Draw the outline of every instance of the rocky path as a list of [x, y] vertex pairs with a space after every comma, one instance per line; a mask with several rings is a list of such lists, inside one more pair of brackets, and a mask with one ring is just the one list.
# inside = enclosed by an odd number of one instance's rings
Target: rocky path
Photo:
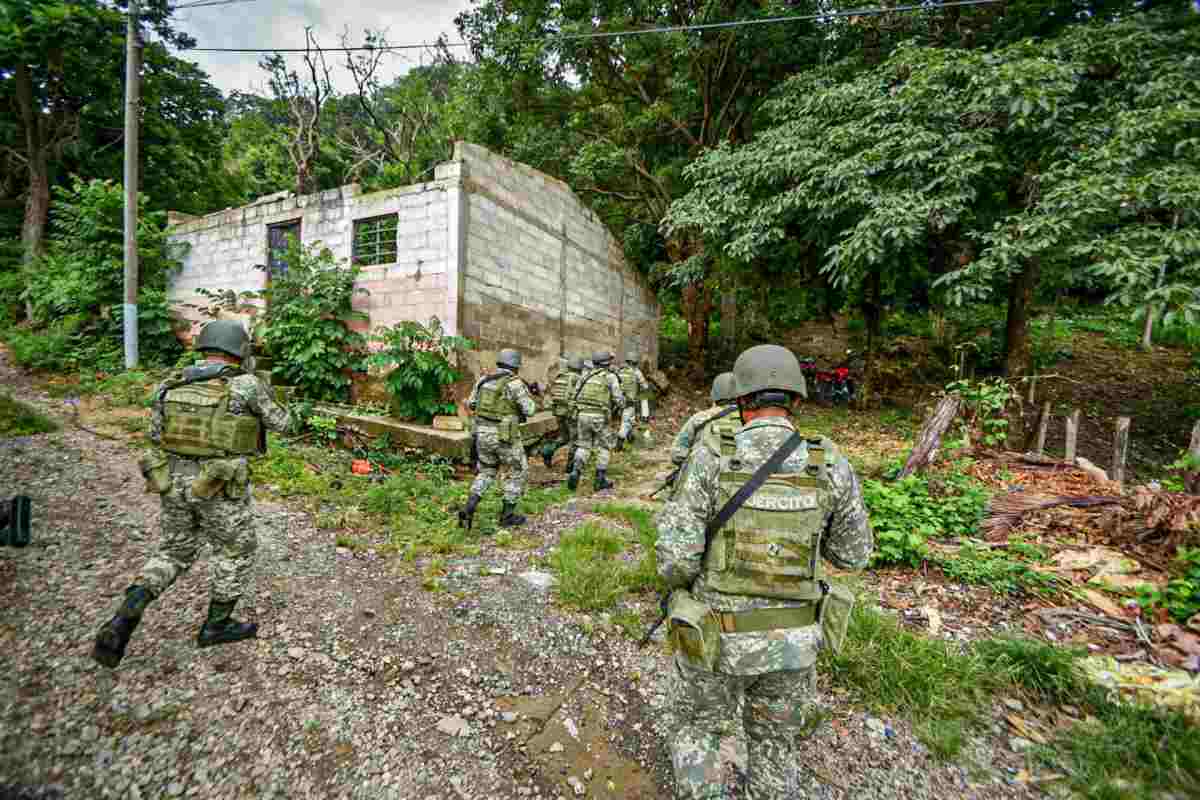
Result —
[[[615, 628], [558, 608], [550, 591], [525, 577], [535, 553], [484, 546], [479, 556], [450, 563], [441, 591], [427, 592], [414, 565], [366, 551], [343, 551], [302, 512], [262, 501], [257, 585], [238, 611], [261, 625], [258, 640], [198, 651], [193, 640], [207, 605], [208, 561], [204, 558], [149, 610], [117, 672], [101, 669], [89, 658], [92, 637], [157, 541], [157, 500], [144, 492], [129, 446], [77, 429], [59, 414], [60, 407], [9, 366], [0, 350], [0, 382], [20, 399], [64, 420], [60, 433], [0, 441], [0, 499], [20, 492], [34, 498], [33, 545], [0, 551], [0, 797], [132, 798], [195, 797], [433, 798], [657, 798], [672, 793], [662, 741], [675, 720], [673, 670], [662, 648], [639, 650]], [[986, 741], [979, 742], [974, 762], [995, 768], [978, 772], [933, 761], [903, 723], [870, 718], [835, 696], [828, 705], [831, 722], [816, 734], [796, 772], [794, 797], [1018, 797], [1025, 791], [1004, 781], [1001, 759]], [[559, 533], [586, 517], [586, 502], [571, 502], [536, 519], [531, 530], [551, 545]], [[661, 463], [640, 457], [626, 492], [634, 500]], [[729, 794], [738, 797], [736, 775], [744, 755], [730, 746]]]

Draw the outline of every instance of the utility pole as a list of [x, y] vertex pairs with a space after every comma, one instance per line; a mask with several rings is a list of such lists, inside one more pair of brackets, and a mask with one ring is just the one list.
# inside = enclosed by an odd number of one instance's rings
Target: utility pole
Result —
[[126, 369], [132, 369], [138, 365], [138, 315], [137, 302], [139, 279], [137, 239], [138, 212], [140, 74], [142, 59], [142, 44], [140, 34], [140, 0], [130, 0], [128, 7], [127, 41], [124, 170], [125, 204], [124, 209], [124, 295], [123, 318], [125, 362]]

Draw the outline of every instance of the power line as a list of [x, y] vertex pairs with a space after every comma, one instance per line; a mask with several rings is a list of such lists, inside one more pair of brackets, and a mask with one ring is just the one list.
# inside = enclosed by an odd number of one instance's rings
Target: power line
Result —
[[[543, 42], [613, 38], [653, 34], [735, 28], [748, 26], [853, 17], [875, 16], [893, 13], [925, 10], [929, 11], [944, 8], [996, 4], [1004, 0], [953, 0], [952, 2], [904, 5], [889, 8], [873, 7], [805, 15], [767, 18], [692, 25], [666, 26], [610, 32], [597, 32], [517, 39], [516, 43]], [[188, 48], [192, 52], [266, 53], [299, 53], [310, 52], [305, 48], [208, 48]], [[361, 51], [389, 51], [432, 48], [430, 43], [372, 46], [321, 48], [328, 51], [348, 52]], [[191, 6], [243, 2], [248, 0], [201, 0]], [[446, 47], [468, 47], [466, 42], [442, 42]]]
[[196, 0], [196, 2], [187, 3], [180, 5], [176, 5], [172, 7], [172, 11], [183, 10], [195, 8], [226, 5], [245, 2], [254, 2], [254, 0]]

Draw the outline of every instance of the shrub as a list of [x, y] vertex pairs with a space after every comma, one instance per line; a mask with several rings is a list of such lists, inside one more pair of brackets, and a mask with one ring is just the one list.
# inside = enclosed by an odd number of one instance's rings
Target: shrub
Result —
[[256, 326], [264, 344], [274, 360], [273, 372], [286, 384], [297, 386], [302, 394], [310, 399], [340, 401], [346, 399], [351, 380], [347, 373], [361, 366], [366, 337], [348, 327], [348, 321], [368, 319], [365, 314], [352, 310], [354, 294], [365, 291], [354, 287], [360, 273], [360, 267], [336, 262], [329, 250], [318, 245], [303, 246], [292, 236], [284, 261], [287, 268], [271, 275], [269, 287], [258, 294], [267, 302]]
[[1179, 575], [1171, 579], [1165, 588], [1151, 587], [1143, 587], [1139, 593], [1139, 603], [1144, 607], [1150, 609], [1163, 608], [1177, 621], [1183, 622], [1200, 612], [1200, 548], [1184, 548], [1180, 547], [1175, 561]]
[[450, 361], [462, 350], [472, 349], [473, 344], [469, 339], [444, 334], [439, 320], [435, 316], [427, 326], [414, 322], [402, 322], [394, 326], [378, 329], [373, 339], [383, 346], [367, 359], [370, 365], [391, 370], [385, 380], [393, 399], [393, 410], [398, 417], [428, 424], [435, 415], [453, 413], [456, 406], [444, 398], [444, 389], [460, 378], [460, 373]]
[[[987, 491], [966, 474], [950, 472], [933, 478], [923, 475], [912, 475], [892, 484], [870, 479], [863, 481], [864, 496], [876, 536], [876, 550], [872, 563], [877, 565], [896, 564], [918, 565], [928, 554], [926, 540], [937, 537], [966, 536], [975, 531], [988, 499]], [[931, 483], [936, 487], [936, 493], [931, 492]]]

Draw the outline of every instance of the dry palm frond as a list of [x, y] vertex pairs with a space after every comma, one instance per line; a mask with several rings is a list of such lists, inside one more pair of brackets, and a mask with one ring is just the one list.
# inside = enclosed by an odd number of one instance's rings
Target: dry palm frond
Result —
[[1082, 508], [1120, 503], [1121, 497], [1114, 497], [1087, 495], [1078, 496], [1068, 495], [1042, 495], [1023, 492], [1015, 492], [994, 497], [989, 505], [980, 528], [985, 537], [990, 540], [1000, 539], [1019, 523], [1024, 515], [1034, 511], [1060, 506], [1068, 506]]

